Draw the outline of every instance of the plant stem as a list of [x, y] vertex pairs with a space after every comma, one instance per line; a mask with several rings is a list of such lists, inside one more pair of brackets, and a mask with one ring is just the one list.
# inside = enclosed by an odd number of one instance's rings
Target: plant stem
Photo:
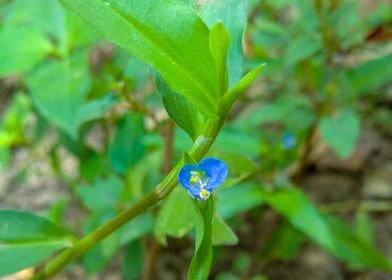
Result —
[[[128, 222], [133, 218], [146, 211], [152, 206], [167, 196], [174, 188], [178, 183], [177, 179], [178, 173], [183, 164], [182, 159], [171, 171], [156, 188], [129, 209], [125, 209], [116, 216], [82, 239], [73, 246], [65, 250], [47, 264], [45, 268], [36, 274], [31, 278], [32, 280], [45, 279], [55, 274], [71, 261], [77, 257], [82, 255], [102, 240]], [[195, 160], [200, 160], [208, 151], [219, 132], [223, 124], [225, 117], [218, 120], [210, 122], [206, 129], [205, 136], [200, 136], [195, 142], [189, 152]]]

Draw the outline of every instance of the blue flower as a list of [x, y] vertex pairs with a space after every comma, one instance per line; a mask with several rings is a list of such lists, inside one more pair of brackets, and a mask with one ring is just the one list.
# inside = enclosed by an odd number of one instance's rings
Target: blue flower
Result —
[[284, 148], [286, 149], [290, 149], [294, 147], [295, 145], [296, 140], [294, 136], [291, 132], [286, 132], [283, 136], [283, 140], [282, 140]]
[[178, 176], [180, 184], [185, 188], [192, 197], [202, 201], [208, 199], [212, 192], [214, 188], [218, 187], [225, 179], [227, 177], [228, 171], [226, 164], [222, 161], [214, 158], [205, 158], [196, 165], [192, 164], [184, 165], [180, 171]]

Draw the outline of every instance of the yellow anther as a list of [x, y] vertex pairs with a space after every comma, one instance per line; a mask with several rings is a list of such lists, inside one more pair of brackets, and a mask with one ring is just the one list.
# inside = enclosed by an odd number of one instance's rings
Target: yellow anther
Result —
[[195, 171], [192, 171], [190, 172], [191, 176], [189, 180], [191, 184], [194, 184], [200, 181], [201, 177], [200, 179], [200, 175], [199, 172]]
[[211, 193], [207, 190], [205, 189], [201, 189], [199, 194], [200, 198], [204, 200], [208, 199]]

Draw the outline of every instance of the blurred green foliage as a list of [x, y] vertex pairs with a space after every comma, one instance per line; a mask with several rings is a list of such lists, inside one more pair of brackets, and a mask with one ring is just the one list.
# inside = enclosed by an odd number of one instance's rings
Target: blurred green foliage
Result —
[[[344, 262], [351, 269], [379, 269], [392, 272], [392, 264], [373, 246], [371, 220], [366, 212], [357, 212], [354, 230], [334, 216], [324, 214], [298, 186], [298, 178], [308, 166], [315, 139], [326, 144], [340, 160], [348, 158], [355, 150], [363, 125], [372, 121], [390, 134], [390, 108], [379, 109], [378, 104], [387, 102], [392, 80], [391, 36], [392, 5], [381, 4], [371, 11], [361, 11], [361, 1], [345, 0], [327, 1], [249, 0], [248, 7], [241, 0], [207, 1], [204, 5], [190, 0], [180, 7], [175, 1], [146, 10], [151, 1], [126, 6], [126, 1], [63, 0], [64, 6], [57, 0], [0, 0], [0, 169], [13, 169], [12, 159], [22, 149], [33, 156], [37, 147], [44, 148], [54, 173], [69, 189], [67, 196], [49, 209], [51, 219], [66, 230], [49, 230], [55, 225], [34, 215], [42, 227], [25, 227], [26, 214], [17, 215], [23, 225], [16, 224], [27, 236], [16, 237], [15, 243], [0, 248], [0, 276], [37, 263], [56, 250], [69, 246], [68, 230], [76, 236], [88, 234], [124, 209], [133, 205], [162, 180], [174, 161], [178, 160], [211, 120], [219, 115], [218, 102], [227, 89], [233, 89], [244, 73], [265, 62], [263, 74], [247, 92], [239, 97], [209, 155], [223, 159], [229, 167], [229, 177], [214, 197], [215, 211], [200, 212], [183, 189], [177, 188], [156, 207], [129, 222], [86, 254], [82, 263], [87, 274], [101, 273], [119, 255], [122, 259], [123, 279], [138, 279], [148, 265], [142, 260], [151, 249], [148, 245], [151, 240], [167, 247], [176, 238], [196, 238], [196, 253], [190, 271], [212, 256], [202, 242], [214, 244], [215, 262], [220, 262], [220, 250], [234, 254], [234, 269], [229, 273], [212, 270], [217, 279], [236, 279], [250, 272], [252, 259], [266, 261], [277, 259], [288, 261], [294, 258], [304, 240], [310, 240]], [[270, 207], [282, 218], [276, 227], [266, 224], [273, 232], [265, 244], [254, 235], [255, 252], [241, 252], [240, 247], [217, 247], [241, 242], [236, 235], [247, 214], [261, 217]], [[10, 268], [10, 254], [28, 254], [28, 262]], [[40, 235], [43, 251], [30, 248], [29, 234]], [[81, 215], [71, 220], [64, 218], [74, 202], [79, 204]], [[67, 170], [63, 152], [76, 163], [71, 175]], [[1, 212], [3, 222], [15, 223], [14, 212]], [[291, 146], [285, 144], [284, 137], [288, 133], [294, 138]], [[386, 34], [386, 38], [371, 35], [379, 28]], [[227, 70], [225, 64], [224, 48], [228, 47]], [[182, 17], [173, 16], [174, 5]], [[211, 60], [220, 65], [218, 70], [211, 66]], [[125, 21], [122, 13], [126, 14], [133, 20]], [[252, 279], [266, 279], [256, 273]], [[29, 172], [28, 166], [22, 166], [20, 171]], [[192, 26], [194, 33], [183, 32]], [[6, 240], [0, 229], [1, 243]], [[216, 24], [218, 18], [223, 24]]]

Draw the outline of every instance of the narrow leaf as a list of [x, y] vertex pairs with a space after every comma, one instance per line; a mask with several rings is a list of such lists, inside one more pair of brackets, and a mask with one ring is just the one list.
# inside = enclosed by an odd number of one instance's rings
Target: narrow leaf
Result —
[[383, 269], [388, 271], [392, 271], [392, 264], [375, 248], [369, 243], [358, 236], [353, 232], [343, 223], [338, 219], [332, 216], [326, 216], [322, 215], [310, 200], [298, 189], [284, 189], [284, 190], [273, 192], [268, 192], [264, 191], [263, 199], [267, 203], [282, 215], [296, 228], [301, 231], [313, 241], [337, 257], [356, 267], [367, 267]]
[[233, 86], [241, 79], [243, 70], [242, 64], [243, 62], [243, 36], [247, 22], [247, 1], [241, 0], [211, 0], [207, 1], [197, 1], [200, 8], [200, 13], [203, 19], [211, 29], [220, 20], [229, 32], [230, 38], [230, 46], [228, 51], [227, 62], [229, 81], [229, 89]]
[[220, 104], [224, 110], [229, 110], [232, 105], [235, 101], [251, 84], [257, 77], [260, 72], [264, 66], [265, 64], [263, 63], [248, 73], [235, 85], [226, 93], [220, 101]]
[[212, 260], [212, 223], [214, 211], [214, 206], [213, 199], [211, 196], [207, 201], [203, 202], [195, 202], [194, 207], [197, 208], [197, 212], [195, 216], [196, 220], [196, 238], [195, 253], [192, 259], [188, 272], [188, 280], [204, 280], [208, 278]]
[[158, 91], [162, 94], [163, 102], [166, 110], [175, 123], [187, 132], [190, 137], [195, 140], [200, 133], [204, 123], [206, 119], [200, 112], [195, 105], [191, 103], [182, 95], [174, 91], [168, 86], [160, 75], [157, 73], [154, 75]]
[[228, 88], [228, 75], [226, 66], [227, 54], [229, 46], [230, 40], [230, 36], [228, 32], [222, 23], [218, 22], [211, 28], [210, 35], [210, 50], [214, 59], [216, 71], [217, 71], [217, 76], [219, 81], [220, 91], [221, 95], [225, 94]]

